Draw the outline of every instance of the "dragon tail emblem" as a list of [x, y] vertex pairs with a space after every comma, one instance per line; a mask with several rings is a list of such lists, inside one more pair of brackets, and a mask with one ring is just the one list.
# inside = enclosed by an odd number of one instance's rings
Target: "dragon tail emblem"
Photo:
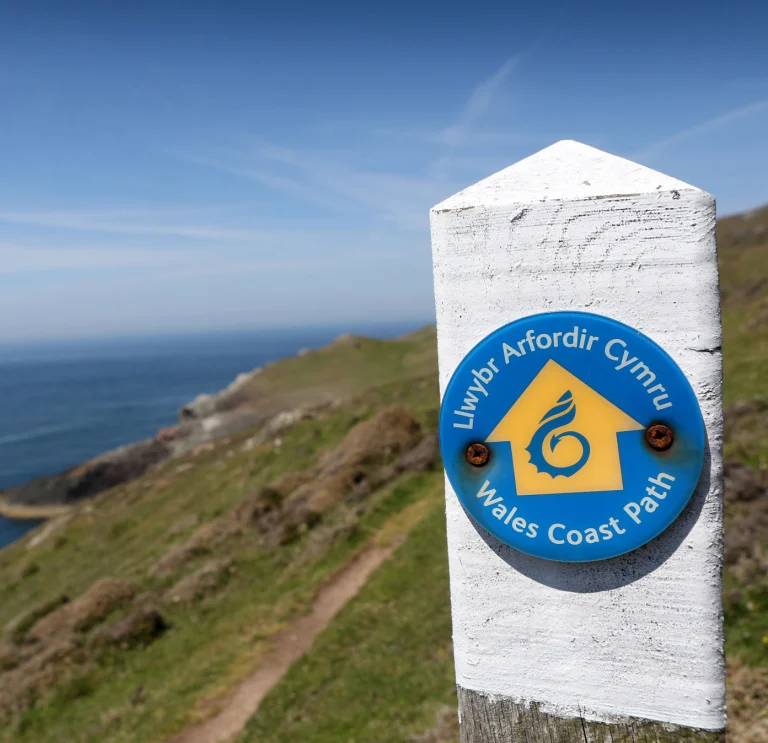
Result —
[[[588, 440], [581, 434], [575, 431], [554, 432], [568, 425], [574, 420], [576, 413], [576, 408], [571, 391], [567, 390], [557, 402], [542, 418], [526, 450], [530, 456], [529, 462], [536, 467], [538, 472], [548, 474], [553, 478], [561, 476], [570, 477], [580, 470], [586, 463], [590, 455], [590, 446]], [[547, 461], [545, 454], [546, 445], [552, 453], [562, 439], [568, 437], [575, 438], [581, 445], [582, 451], [578, 461], [571, 465], [564, 467], [554, 465]]]

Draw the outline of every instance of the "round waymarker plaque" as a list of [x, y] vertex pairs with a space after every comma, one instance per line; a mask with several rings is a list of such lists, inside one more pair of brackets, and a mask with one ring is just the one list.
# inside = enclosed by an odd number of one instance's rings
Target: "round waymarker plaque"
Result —
[[633, 328], [603, 316], [576, 312], [556, 312], [525, 317], [493, 332], [471, 350], [456, 369], [445, 391], [440, 416], [441, 451], [449, 481], [466, 511], [480, 525], [503, 542], [523, 552], [550, 560], [573, 562], [601, 560], [630, 552], [655, 538], [677, 518], [695, 490], [702, 469], [705, 441], [704, 424], [696, 396], [682, 371], [661, 347]]

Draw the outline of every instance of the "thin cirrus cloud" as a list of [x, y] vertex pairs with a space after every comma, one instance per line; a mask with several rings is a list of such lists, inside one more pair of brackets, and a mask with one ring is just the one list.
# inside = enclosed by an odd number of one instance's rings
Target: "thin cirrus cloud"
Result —
[[482, 80], [474, 87], [465, 101], [457, 118], [450, 124], [440, 128], [402, 129], [387, 127], [375, 127], [370, 133], [375, 136], [407, 141], [412, 141], [451, 148], [506, 144], [528, 144], [540, 142], [541, 136], [504, 130], [478, 129], [478, 125], [486, 114], [492, 109], [507, 82], [520, 63], [523, 55], [516, 55], [506, 59], [490, 76]]
[[[168, 220], [177, 219], [180, 215], [179, 211], [135, 210], [88, 210], [0, 211], [0, 224], [90, 232], [144, 235], [171, 236], [198, 239], [237, 242], [260, 240], [273, 236], [267, 231], [263, 230], [212, 225], [184, 224]], [[187, 209], [186, 216], [192, 216], [193, 212]]]
[[[382, 237], [363, 231], [343, 232], [339, 231], [293, 230], [266, 236], [260, 241], [223, 243], [219, 240], [213, 246], [197, 241], [193, 244], [185, 242], [170, 249], [161, 237], [139, 246], [96, 242], [92, 246], [72, 245], [57, 239], [56, 244], [33, 242], [23, 239], [0, 241], [0, 276], [7, 276], [57, 271], [81, 272], [87, 281], [98, 280], [103, 271], [112, 272], [111, 282], [117, 278], [113, 271], [121, 269], [141, 269], [159, 275], [161, 271], [171, 270], [176, 278], [205, 274], [220, 275], [253, 272], [333, 268], [341, 262], [347, 265], [363, 265], [370, 262], [400, 260], [411, 245], [400, 245], [395, 250]], [[275, 260], [276, 253], [284, 257]], [[327, 250], [325, 246], [333, 246], [333, 250]], [[87, 229], [83, 223], [78, 229]]]
[[[125, 246], [98, 243], [99, 236], [105, 234], [144, 238], [182, 238], [181, 242], [171, 243], [167, 240], [154, 240], [150, 246], [151, 251], [168, 253], [215, 248], [217, 252], [236, 249], [261, 250], [279, 249], [297, 251], [298, 255], [311, 252], [313, 245], [331, 244], [354, 250], [355, 246], [382, 247], [385, 243], [382, 236], [371, 230], [346, 228], [342, 225], [319, 228], [311, 223], [300, 226], [279, 226], [271, 228], [234, 227], [223, 224], [197, 224], [179, 222], [179, 210], [51, 210], [47, 211], [0, 211], [0, 225], [5, 233], [14, 228], [37, 228], [62, 232], [93, 233], [88, 237], [95, 246], [84, 249], [78, 256], [94, 256], [97, 252], [121, 252], [128, 256]], [[11, 239], [6, 245], [9, 251], [37, 250], [39, 246], [24, 243], [23, 239]], [[45, 246], [37, 252], [41, 255], [61, 255], [63, 248]]]
[[[226, 261], [219, 260], [208, 252], [178, 252], [116, 249], [99, 251], [75, 249], [27, 249], [16, 246], [0, 245], [0, 276], [24, 273], [65, 269], [88, 270], [141, 268], [152, 270], [153, 279], [175, 279], [193, 277], [239, 275], [255, 273], [270, 274], [283, 271], [312, 271], [337, 265], [339, 261], [345, 262], [362, 260], [368, 262], [398, 260], [402, 257], [394, 252], [380, 251], [370, 251], [361, 255], [337, 254], [320, 254], [312, 258], [259, 259], [244, 255], [232, 256]], [[117, 285], [122, 282], [133, 285], [137, 281], [132, 277], [115, 278], [110, 283]], [[101, 283], [103, 279], [98, 276], [91, 278], [82, 272], [83, 286], [93, 281]]]
[[[283, 146], [248, 137], [240, 147], [216, 148], [203, 153], [166, 151], [171, 155], [191, 163], [216, 169], [257, 183], [269, 189], [284, 193], [334, 213], [357, 213], [407, 231], [425, 231], [428, 227], [428, 209], [460, 188], [462, 184], [448, 179], [449, 156], [439, 153], [447, 148], [453, 153], [470, 141], [476, 145], [474, 128], [492, 108], [519, 62], [519, 55], [507, 59], [490, 75], [471, 90], [456, 120], [444, 128], [422, 134], [437, 150], [436, 160], [424, 164], [425, 174], [362, 167], [359, 162], [367, 152], [333, 151], [324, 152]], [[489, 142], [531, 140], [528, 136], [496, 132]], [[390, 153], [381, 154], [377, 146], [369, 148], [383, 159]]]
[[[480, 148], [514, 144], [525, 145], [534, 145], [548, 141], [546, 137], [540, 134], [515, 131], [488, 127], [484, 128], [477, 127], [472, 130], [471, 137], [465, 138], [461, 145], [462, 149], [468, 151]], [[374, 128], [370, 130], [371, 136], [379, 138], [421, 144], [445, 146], [445, 132], [450, 126], [442, 129], [424, 128]]]
[[474, 125], [486, 114], [493, 104], [509, 78], [520, 62], [520, 56], [514, 56], [507, 59], [491, 76], [484, 80], [475, 87], [468, 98], [458, 119], [439, 134], [438, 141], [442, 144], [453, 147], [463, 144], [472, 132]]
[[456, 185], [438, 182], [428, 177], [359, 167], [332, 154], [265, 144], [220, 150], [208, 155], [173, 153], [190, 162], [210, 167], [257, 183], [270, 189], [293, 196], [334, 213], [353, 213], [379, 221], [386, 221], [403, 230], [426, 230], [428, 209], [456, 189]]
[[[385, 221], [402, 230], [423, 231], [427, 229], [429, 208], [461, 188], [461, 184], [447, 179], [448, 159], [438, 153], [437, 161], [426, 165], [425, 175], [359, 166], [359, 162], [365, 153], [344, 151], [322, 152], [283, 146], [251, 139], [240, 147], [218, 148], [203, 154], [167, 151], [172, 155], [198, 165], [206, 166], [252, 181], [272, 190], [284, 193], [335, 213], [358, 213], [379, 221]], [[518, 56], [508, 58], [494, 73], [476, 85], [469, 95], [457, 119], [446, 127], [428, 135], [435, 147], [454, 152], [473, 137], [473, 128], [492, 107], [519, 61]]]
[[260, 157], [258, 151], [242, 150], [231, 148], [219, 148], [211, 150], [208, 154], [184, 152], [172, 149], [166, 149], [165, 154], [192, 164], [206, 167], [257, 183], [269, 189], [289, 194], [316, 206], [336, 212], [348, 211], [348, 207], [322, 190], [310, 184], [301, 182], [294, 177], [265, 169], [263, 162], [269, 158]]
[[768, 99], [762, 99], [734, 109], [718, 116], [711, 118], [661, 139], [631, 155], [630, 159], [642, 160], [651, 158], [672, 146], [682, 143], [698, 135], [710, 133], [723, 129], [737, 121], [761, 114], [768, 113]]
[[173, 254], [143, 249], [119, 249], [109, 248], [94, 250], [75, 247], [39, 247], [23, 245], [16, 243], [0, 243], [0, 275], [7, 275], [66, 269], [106, 269], [143, 268], [165, 266], [174, 262]]

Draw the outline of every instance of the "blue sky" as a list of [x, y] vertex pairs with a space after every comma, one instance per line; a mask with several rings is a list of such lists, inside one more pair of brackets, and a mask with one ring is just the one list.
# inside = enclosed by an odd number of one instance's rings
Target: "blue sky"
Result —
[[714, 193], [721, 216], [768, 203], [768, 58], [764, 39], [768, 10], [763, 2], [709, 5], [701, 2], [585, 3], [397, 3], [240, 3], [214, 2], [49, 3], [30, 1], [0, 12], [0, 340], [57, 338], [370, 321], [430, 321], [433, 316], [428, 209], [447, 196], [560, 139], [576, 139], [657, 169]]

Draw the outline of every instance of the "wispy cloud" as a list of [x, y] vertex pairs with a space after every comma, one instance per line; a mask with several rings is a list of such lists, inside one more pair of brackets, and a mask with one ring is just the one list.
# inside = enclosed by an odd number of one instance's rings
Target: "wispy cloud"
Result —
[[[424, 175], [361, 165], [364, 153], [352, 151], [319, 152], [247, 138], [239, 147], [219, 147], [196, 153], [167, 150], [166, 153], [192, 163], [217, 169], [301, 199], [310, 204], [338, 213], [356, 212], [407, 230], [426, 231], [428, 224], [428, 208], [461, 187], [461, 183], [451, 183], [448, 178], [447, 156], [439, 157], [436, 163], [424, 163]], [[488, 77], [477, 84], [470, 92], [456, 120], [444, 129], [418, 132], [418, 137], [435, 146], [454, 150], [472, 139], [475, 145], [473, 128], [493, 106], [503, 87], [519, 63], [520, 55], [508, 58]], [[486, 145], [521, 140], [521, 136], [508, 132], [486, 132], [481, 135]], [[392, 136], [394, 130], [380, 129], [379, 135]], [[381, 156], [380, 147], [372, 147], [371, 151]]]
[[319, 207], [337, 212], [346, 210], [344, 205], [324, 191], [288, 175], [274, 172], [267, 169], [264, 163], [266, 153], [270, 152], [273, 148], [254, 149], [248, 148], [241, 150], [230, 148], [219, 148], [208, 154], [190, 153], [171, 149], [165, 150], [166, 154], [196, 165], [204, 166], [258, 183], [270, 189], [290, 194]]
[[651, 158], [671, 146], [678, 144], [698, 135], [719, 130], [735, 122], [757, 114], [768, 112], [768, 99], [763, 99], [748, 104], [707, 120], [698, 124], [675, 133], [652, 144], [632, 155], [631, 159], [641, 160]]
[[221, 149], [206, 155], [173, 153], [188, 161], [214, 168], [302, 199], [311, 204], [340, 213], [357, 213], [378, 221], [388, 221], [405, 230], [424, 230], [428, 227], [427, 215], [430, 206], [450, 194], [454, 185], [438, 182], [429, 177], [361, 166], [360, 156], [353, 153], [323, 152], [294, 148], [260, 142], [239, 148]]
[[440, 139], [443, 144], [454, 147], [463, 143], [470, 132], [472, 126], [478, 122], [489, 109], [519, 62], [519, 56], [514, 56], [509, 58], [489, 77], [481, 82], [473, 89], [458, 118], [454, 123], [442, 131]]
[[[540, 133], [529, 133], [489, 128], [474, 127], [471, 132], [471, 137], [465, 137], [462, 142], [462, 148], [467, 149], [494, 147], [513, 144], [534, 145], [544, 142], [549, 142], [549, 138]], [[405, 142], [445, 146], [445, 133], [447, 129], [440, 129], [416, 128], [411, 129], [410, 128], [377, 128], [371, 131], [372, 136]]]
[[[264, 239], [270, 234], [263, 230], [176, 222], [179, 216], [178, 212], [165, 212], [154, 210], [56, 210], [34, 211], [0, 211], [0, 224], [10, 224], [89, 232], [183, 237], [194, 239], [237, 242], [245, 242]], [[186, 213], [187, 218], [193, 218], [196, 212], [190, 209]]]
[[47, 271], [79, 269], [110, 269], [143, 268], [166, 266], [173, 261], [173, 255], [146, 249], [113, 249], [95, 250], [74, 247], [58, 248], [29, 246], [3, 242], [0, 246], [0, 275], [6, 275]]
[[[492, 108], [523, 55], [508, 57], [489, 77], [480, 81], [469, 93], [456, 119], [445, 128], [410, 132], [379, 127], [372, 136], [423, 142], [432, 145], [432, 152], [422, 159], [422, 174], [410, 168], [406, 171], [391, 167], [387, 161], [401, 159], [407, 153], [382, 151], [380, 144], [372, 144], [364, 150], [321, 151], [286, 146], [245, 136], [238, 145], [225, 147], [218, 146], [195, 152], [167, 150], [165, 154], [249, 180], [273, 191], [280, 192], [335, 214], [358, 214], [376, 221], [386, 221], [401, 229], [425, 232], [428, 227], [428, 209], [465, 184], [449, 180], [449, 165], [447, 153], [430, 162], [435, 147], [452, 152], [471, 143], [474, 148], [512, 142], [533, 141], [530, 136], [500, 131], [481, 131], [476, 139], [475, 127]], [[370, 160], [379, 160], [381, 167], [371, 166]]]
[[[248, 180], [272, 191], [283, 193], [331, 213], [354, 214], [379, 222], [386, 221], [403, 230], [427, 232], [429, 208], [466, 184], [452, 181], [448, 174], [453, 168], [453, 154], [470, 145], [476, 152], [500, 144], [541, 142], [538, 138], [507, 131], [478, 130], [478, 126], [497, 103], [505, 86], [523, 58], [540, 42], [536, 40], [524, 52], [506, 58], [492, 74], [478, 82], [468, 94], [455, 119], [446, 126], [432, 130], [398, 130], [380, 126], [369, 137], [419, 141], [432, 146], [421, 157], [399, 150], [384, 151], [379, 143], [369, 144], [367, 148], [327, 151], [290, 147], [245, 136], [235, 145], [210, 147], [195, 151], [166, 150], [165, 154]], [[409, 163], [408, 167], [398, 168], [390, 163], [399, 161]], [[471, 177], [480, 175], [474, 166]], [[415, 168], [413, 162], [419, 158], [422, 162]], [[464, 170], [467, 162], [465, 157], [461, 162]]]
[[38, 244], [24, 240], [0, 241], [0, 276], [60, 271], [89, 273], [109, 270], [113, 274], [121, 269], [138, 269], [155, 274], [168, 270], [173, 275], [233, 274], [241, 271], [252, 272], [316, 269], [331, 269], [340, 264], [348, 266], [381, 261], [401, 261], [414, 246], [406, 242], [393, 246], [380, 236], [363, 231], [317, 230], [279, 231], [261, 245], [240, 244], [216, 245], [215, 249], [195, 243], [186, 243], [171, 250], [161, 241], [151, 240], [138, 247], [115, 244], [99, 244], [89, 247], [65, 244]]

